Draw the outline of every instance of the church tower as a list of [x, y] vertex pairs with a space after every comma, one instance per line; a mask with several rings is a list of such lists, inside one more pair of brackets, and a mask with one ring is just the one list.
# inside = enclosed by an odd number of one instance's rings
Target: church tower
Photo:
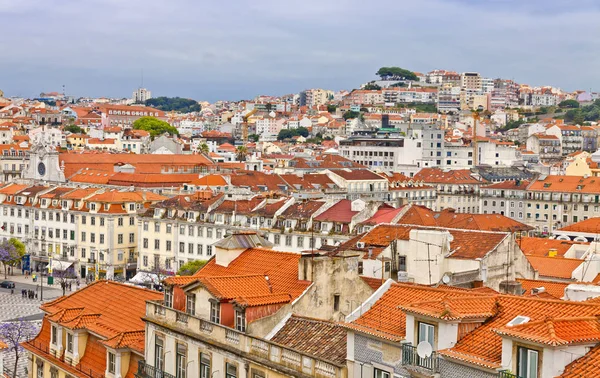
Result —
[[23, 174], [23, 178], [37, 181], [60, 182], [66, 182], [64, 172], [60, 165], [59, 154], [55, 147], [47, 144], [43, 139], [41, 134], [38, 134], [33, 142], [29, 152], [29, 165]]

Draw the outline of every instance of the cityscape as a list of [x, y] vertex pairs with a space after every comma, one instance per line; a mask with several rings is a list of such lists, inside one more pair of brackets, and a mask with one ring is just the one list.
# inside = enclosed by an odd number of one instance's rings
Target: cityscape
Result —
[[[373, 65], [370, 54], [389, 34], [361, 50], [355, 27], [348, 24], [348, 50], [342, 55], [337, 35], [310, 33], [340, 26], [340, 19], [363, 10], [365, 23], [373, 10], [355, 2], [300, 5], [258, 4], [245, 10], [262, 25], [249, 23], [234, 12], [229, 20], [236, 30], [214, 25], [222, 10], [206, 4], [199, 29], [214, 38], [186, 51], [179, 46], [196, 32], [173, 22], [190, 20], [191, 14], [172, 14], [174, 5], [149, 4], [164, 20], [134, 1], [113, 5], [124, 14], [107, 18], [107, 35], [91, 32], [104, 11], [98, 4], [78, 4], [67, 10], [48, 10], [49, 14], [90, 12], [90, 26], [74, 21], [82, 30], [55, 43], [71, 43], [71, 64], [46, 51], [48, 71], [27, 75], [34, 63], [9, 56], [0, 67], [12, 67], [0, 81], [0, 294], [0, 376], [10, 378], [424, 378], [565, 378], [600, 377], [600, 95], [598, 76], [578, 56], [558, 37], [554, 52], [561, 66], [571, 53], [578, 62], [550, 73], [545, 45], [539, 45], [540, 60], [523, 69], [523, 57], [508, 56], [522, 46], [511, 30], [495, 38], [497, 24], [482, 26], [481, 21], [513, 13], [511, 24], [525, 35], [529, 27], [517, 24], [538, 11], [540, 19], [569, 20], [584, 10], [566, 11], [562, 4], [497, 2], [469, 5], [470, 1], [428, 0], [422, 5], [405, 5], [414, 15], [398, 28], [413, 28], [415, 20], [438, 20], [439, 14], [427, 16], [431, 4], [457, 18], [460, 10], [478, 13], [476, 24], [491, 43], [477, 48], [501, 51], [503, 38], [512, 38], [514, 45], [492, 63], [482, 51], [480, 60], [445, 55], [437, 26], [398, 43], [407, 57], [383, 49]], [[111, 47], [119, 58], [105, 67], [90, 54], [89, 82], [79, 80], [80, 40], [101, 50], [123, 23], [153, 22], [173, 39], [171, 47], [154, 29], [147, 32], [172, 60], [172, 71], [165, 71], [160, 54], [145, 43], [137, 50], [142, 58], [128, 60], [120, 45]], [[48, 6], [22, 3], [0, 10], [11, 30], [21, 30]], [[315, 48], [297, 42], [305, 61], [289, 51], [291, 45], [262, 42], [292, 40], [300, 31]], [[26, 47], [46, 40], [31, 23], [31, 34], [20, 37]], [[185, 66], [205, 64], [206, 87]], [[388, 15], [381, 15], [382, 32], [396, 33]], [[329, 12], [331, 24], [313, 29], [322, 12]], [[480, 54], [445, 37], [462, 54]], [[593, 51], [587, 32], [578, 43]], [[209, 46], [227, 37], [218, 54]], [[124, 80], [111, 79], [126, 72], [137, 72]], [[123, 44], [139, 37], [123, 33]], [[282, 74], [286, 66], [307, 65]], [[340, 72], [328, 66], [335, 56]], [[246, 33], [247, 47], [235, 39]], [[265, 46], [280, 52], [279, 62]], [[418, 42], [431, 37], [430, 49]], [[240, 71], [223, 74], [237, 63]], [[527, 42], [542, 38], [536, 30]], [[264, 55], [258, 65], [254, 50]], [[176, 75], [189, 75], [188, 85]], [[386, 4], [390, 12], [401, 4]], [[194, 53], [206, 49], [201, 60]], [[332, 42], [322, 50], [321, 40]]]

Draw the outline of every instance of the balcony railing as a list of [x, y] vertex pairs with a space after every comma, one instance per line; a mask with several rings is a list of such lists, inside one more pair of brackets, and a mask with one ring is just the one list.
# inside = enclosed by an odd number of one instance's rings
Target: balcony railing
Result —
[[[196, 339], [208, 339], [212, 342], [218, 342], [247, 355], [254, 355], [258, 358], [268, 360], [290, 371], [290, 376], [295, 376], [294, 372], [321, 378], [340, 378], [346, 375], [346, 365], [319, 358], [286, 346], [246, 334], [235, 329], [211, 322], [207, 320], [163, 305], [161, 301], [147, 301], [146, 316], [150, 318], [154, 318], [174, 332], [194, 332]], [[140, 369], [145, 369], [146, 364], [140, 368], [138, 364], [137, 378], [147, 378], [164, 377], [160, 375], [151, 375], [154, 371], [152, 367], [146, 372], [139, 373]], [[187, 316], [187, 323], [181, 323], [182, 316]]]
[[503, 370], [498, 373], [498, 377], [501, 378], [519, 378], [517, 375], [513, 374], [509, 371], [507, 370]]
[[145, 363], [145, 361], [141, 360], [138, 363], [138, 368], [135, 374], [136, 378], [175, 378], [175, 376], [163, 371]]
[[402, 344], [402, 365], [408, 366], [412, 366], [422, 368], [428, 370], [432, 372], [438, 372], [438, 357], [436, 352], [434, 352], [428, 357], [422, 358], [418, 356], [416, 347], [410, 344]]

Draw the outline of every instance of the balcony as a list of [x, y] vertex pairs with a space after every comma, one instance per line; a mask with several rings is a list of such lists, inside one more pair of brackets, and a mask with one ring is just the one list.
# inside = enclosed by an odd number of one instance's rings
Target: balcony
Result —
[[134, 374], [136, 378], [175, 378], [175, 376], [147, 364], [141, 359], [138, 363], [138, 368], [136, 373]]
[[501, 378], [519, 378], [517, 375], [513, 374], [509, 371], [507, 370], [503, 370], [498, 373], [498, 377]]
[[[167, 328], [173, 333], [180, 332], [203, 342], [214, 344], [221, 344], [242, 355], [255, 356], [257, 361], [266, 360], [278, 365], [279, 369], [284, 372], [286, 376], [299, 376], [304, 375], [321, 378], [340, 378], [346, 375], [346, 365], [323, 359], [256, 337], [247, 334], [225, 326], [164, 306], [161, 301], [148, 301], [146, 305], [146, 318], [155, 319], [157, 323]], [[157, 370], [143, 363], [139, 363], [136, 378], [143, 378], [172, 377], [172, 376]], [[181, 321], [185, 318], [185, 322]]]
[[413, 368], [421, 372], [426, 374], [428, 373], [433, 374], [439, 372], [438, 359], [437, 352], [433, 352], [431, 356], [424, 358], [419, 357], [417, 353], [417, 349], [414, 345], [408, 344], [402, 344], [402, 365], [409, 369]]

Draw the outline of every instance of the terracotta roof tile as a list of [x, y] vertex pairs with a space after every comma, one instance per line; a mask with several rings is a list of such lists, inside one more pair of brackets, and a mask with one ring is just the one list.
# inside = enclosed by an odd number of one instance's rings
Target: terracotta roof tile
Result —
[[424, 168], [414, 175], [413, 180], [420, 181], [427, 183], [452, 184], [484, 184], [485, 182], [472, 176], [470, 170], [466, 169], [453, 170], [445, 171], [439, 168]]
[[590, 351], [583, 356], [575, 360], [568, 365], [566, 367], [563, 373], [559, 378], [573, 378], [592, 377], [596, 376], [600, 370], [600, 345], [598, 345], [590, 350]]
[[525, 255], [545, 257], [548, 257], [551, 250], [555, 250], [557, 254], [555, 255], [561, 257], [574, 245], [583, 244], [590, 244], [588, 243], [578, 242], [544, 238], [530, 237], [523, 237], [518, 240], [518, 244]]
[[346, 199], [342, 199], [319, 215], [313, 219], [316, 221], [350, 223], [355, 215], [359, 213], [358, 211], [352, 211], [352, 201]]
[[439, 300], [428, 301], [413, 303], [399, 307], [405, 311], [419, 314], [446, 320], [479, 319], [486, 319], [495, 315], [498, 311], [497, 304], [497, 296], [480, 296], [468, 297], [452, 297]]
[[561, 282], [541, 280], [521, 279], [517, 279], [518, 282], [521, 283], [522, 287], [525, 291], [524, 295], [537, 295], [533, 292], [535, 288], [536, 289], [544, 288], [544, 292], [550, 295], [551, 298], [556, 299], [562, 299], [564, 296], [564, 291], [566, 287], [571, 283], [569, 282]]
[[271, 341], [326, 360], [340, 364], [346, 364], [346, 342], [347, 330], [333, 322], [303, 317], [292, 315], [286, 322], [284, 326], [271, 338]]
[[536, 321], [523, 323], [518, 325], [500, 327], [492, 331], [501, 335], [553, 346], [567, 345], [572, 343], [595, 342], [600, 342], [600, 322], [598, 317], [578, 317], [558, 318], [548, 317], [544, 319]]
[[534, 269], [538, 271], [540, 276], [545, 277], [551, 277], [565, 279], [571, 279], [573, 271], [585, 261], [579, 259], [575, 259], [558, 257], [549, 257], [527, 256], [527, 258]]

